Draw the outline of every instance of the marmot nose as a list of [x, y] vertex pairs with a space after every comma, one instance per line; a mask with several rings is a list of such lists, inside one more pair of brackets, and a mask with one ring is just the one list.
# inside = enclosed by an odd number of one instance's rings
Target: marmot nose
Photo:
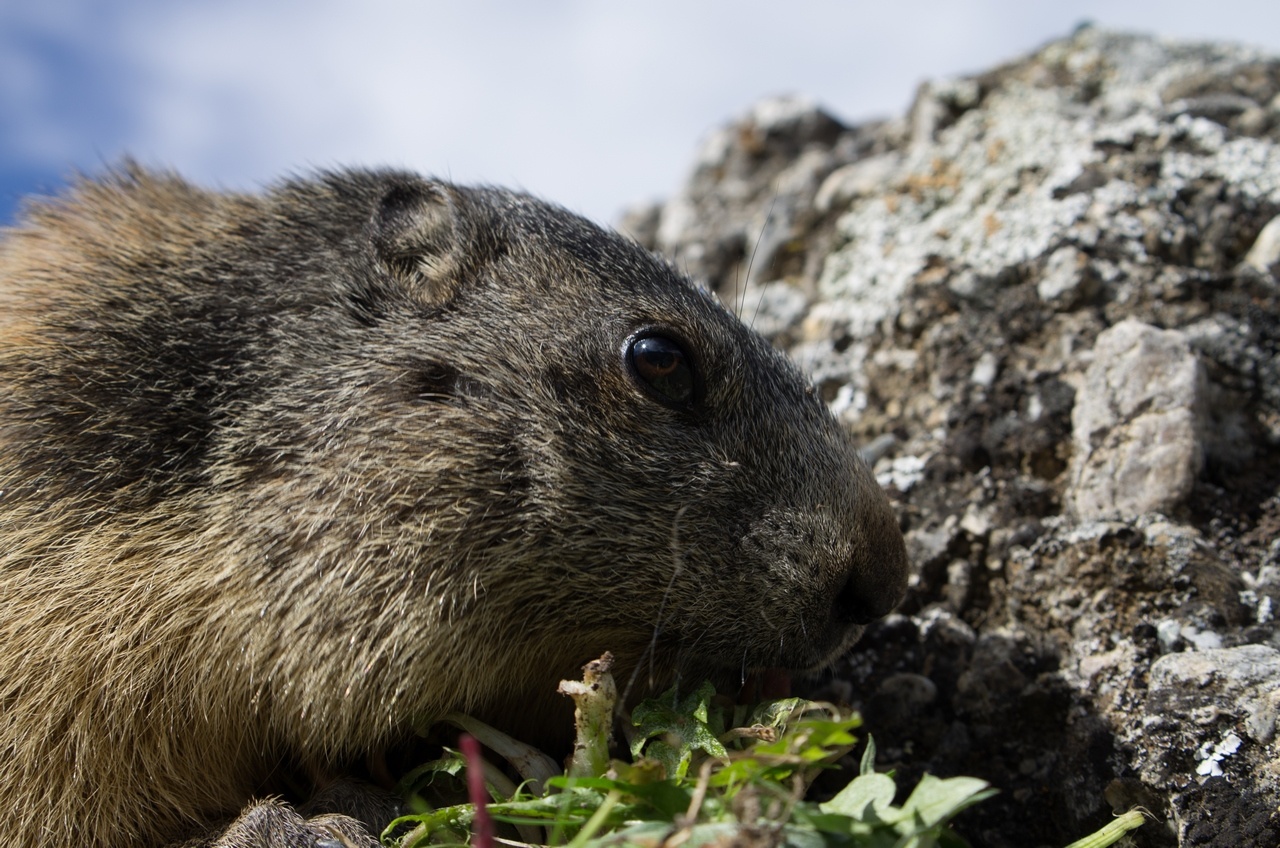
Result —
[[902, 601], [907, 588], [908, 565], [904, 544], [899, 536], [890, 540], [870, 557], [860, 557], [851, 564], [845, 584], [837, 596], [834, 607], [835, 617], [860, 625], [866, 625], [888, 614]]

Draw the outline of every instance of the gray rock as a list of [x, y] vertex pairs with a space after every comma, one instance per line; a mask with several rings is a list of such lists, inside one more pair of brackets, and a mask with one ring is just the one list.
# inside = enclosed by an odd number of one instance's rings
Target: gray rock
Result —
[[1170, 511], [1186, 499], [1204, 462], [1201, 441], [1204, 428], [1206, 382], [1203, 368], [1184, 335], [1178, 331], [1162, 330], [1129, 318], [1099, 335], [1082, 389], [1077, 394], [1072, 417], [1075, 452], [1068, 495], [1076, 516], [1085, 521]]
[[1280, 178], [1280, 59], [1234, 45], [1176, 43], [1087, 29], [985, 73], [923, 85], [908, 116], [851, 127], [801, 98], [767, 102], [709, 138], [680, 196], [630, 218], [636, 237], [694, 270], [807, 368], [824, 398], [861, 443], [899, 509], [915, 571], [900, 612], [873, 626], [827, 685], [862, 708], [882, 761], [907, 784], [924, 773], [980, 775], [1003, 791], [960, 818], [961, 835], [980, 845], [1063, 845], [1110, 821], [1113, 809], [1140, 805], [1162, 820], [1135, 832], [1138, 847], [1280, 845], [1276, 651], [1280, 650]]
[[1245, 265], [1265, 274], [1270, 274], [1274, 280], [1280, 273], [1280, 216], [1275, 216], [1263, 227], [1243, 261]]
[[781, 281], [747, 286], [742, 299], [742, 318], [758, 332], [777, 343], [787, 341], [780, 338], [798, 325], [806, 316], [809, 305], [809, 298], [795, 286]]
[[[1248, 198], [1272, 205], [1280, 203], [1280, 148], [1265, 139], [1231, 138], [1221, 125], [1183, 104], [1170, 112], [1161, 106], [1158, 92], [1189, 73], [1224, 73], [1257, 57], [1242, 48], [1164, 49], [1147, 40], [1092, 31], [1045, 48], [1034, 67], [1010, 68], [996, 86], [989, 80], [942, 88], [966, 92], [951, 106], [939, 105], [933, 87], [925, 87], [915, 108], [913, 143], [872, 163], [857, 163], [832, 175], [821, 196], [835, 208], [837, 199], [848, 199], [847, 209], [837, 228], [840, 244], [826, 257], [819, 283], [823, 296], [848, 303], [852, 332], [862, 336], [899, 310], [905, 288], [934, 267], [948, 270], [938, 276], [962, 298], [995, 297], [1024, 264], [1055, 253], [1061, 243], [1089, 244], [1105, 232], [1110, 254], [1139, 265], [1150, 265], [1160, 252], [1194, 250], [1195, 234], [1178, 225], [1177, 199], [1208, 180], [1229, 183]], [[1068, 272], [1069, 252], [1050, 264], [1041, 289], [1045, 300], [1090, 283], [1087, 266], [1077, 281]], [[1132, 176], [1109, 165], [1112, 150], [1125, 147], [1150, 148], [1148, 172]], [[942, 122], [921, 116], [955, 112], [959, 116]], [[1058, 73], [1065, 81], [1054, 86], [1042, 75]], [[898, 162], [896, 181], [889, 165]]]
[[1065, 245], [1048, 255], [1042, 277], [1036, 286], [1036, 291], [1042, 300], [1066, 308], [1071, 308], [1092, 297], [1097, 288], [1096, 279], [1092, 274], [1087, 255], [1073, 245]]
[[[1223, 719], [1230, 717], [1240, 722], [1223, 730], [1223, 737], [1240, 732], [1253, 744], [1267, 745], [1275, 739], [1277, 717], [1280, 711], [1280, 651], [1263, 645], [1245, 645], [1236, 648], [1213, 650], [1199, 650], [1163, 656], [1152, 665], [1149, 678], [1150, 695], [1146, 707], [1148, 715], [1215, 716], [1211, 724], [1219, 728]], [[1198, 773], [1209, 773], [1203, 757], [1197, 765]], [[1223, 756], [1216, 756], [1214, 762], [1220, 764]]]

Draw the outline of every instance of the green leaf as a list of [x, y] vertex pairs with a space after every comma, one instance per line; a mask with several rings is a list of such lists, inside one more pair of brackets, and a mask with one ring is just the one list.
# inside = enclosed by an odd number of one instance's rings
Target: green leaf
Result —
[[851, 746], [856, 743], [856, 738], [849, 732], [861, 724], [860, 717], [854, 716], [846, 720], [804, 719], [799, 721], [775, 742], [758, 743], [751, 748], [752, 753], [759, 756], [797, 754], [811, 761], [828, 758], [834, 749]]
[[725, 758], [728, 752], [708, 723], [710, 701], [714, 694], [714, 689], [710, 683], [705, 683], [694, 692], [682, 699], [678, 698], [675, 687], [658, 698], [645, 701], [635, 707], [632, 716], [637, 732], [630, 747], [633, 758], [638, 759], [643, 755], [651, 757], [663, 763], [670, 777], [683, 778], [687, 773], [694, 751], [700, 750], [714, 757]]
[[[692, 787], [672, 781], [665, 780], [634, 783], [608, 778], [570, 778], [562, 777], [549, 780], [549, 786], [565, 789], [588, 789], [603, 793], [617, 791], [637, 802], [637, 809], [632, 811], [639, 817], [646, 818], [656, 814], [668, 820], [687, 811], [692, 795]], [[647, 773], [640, 771], [640, 776], [645, 777]]]
[[968, 777], [957, 777], [942, 779], [926, 774], [897, 813], [894, 825], [899, 834], [908, 838], [901, 844], [902, 848], [927, 848], [936, 844], [944, 824], [962, 810], [997, 793], [984, 780]]
[[781, 782], [795, 772], [797, 764], [768, 764], [754, 757], [745, 756], [732, 758], [729, 763], [714, 771], [710, 778], [710, 785], [719, 788], [727, 788], [731, 795], [733, 789], [742, 785], [763, 781]]
[[627, 763], [617, 760], [612, 760], [609, 773], [615, 775], [618, 781], [634, 785], [652, 783], [667, 780], [667, 775], [661, 763], [649, 758], [643, 758], [633, 763]]
[[[392, 834], [409, 826], [415, 826], [413, 833], [423, 839], [438, 830], [447, 829], [463, 834], [474, 818], [474, 810], [470, 804], [465, 804], [438, 809], [428, 813], [402, 816], [389, 823], [381, 835], [381, 839], [386, 842], [394, 838]], [[406, 844], [416, 844], [420, 839], [415, 839], [411, 842], [406, 838]]]
[[769, 727], [780, 728], [784, 727], [798, 711], [802, 712], [811, 702], [798, 698], [787, 698], [781, 700], [765, 702], [755, 707], [743, 723], [747, 725], [761, 725]]
[[[603, 848], [615, 846], [630, 848], [658, 848], [679, 831], [672, 823], [646, 822], [628, 827], [586, 843], [587, 848]], [[726, 822], [701, 824], [691, 827], [680, 842], [681, 848], [697, 848], [740, 844], [743, 836], [741, 825]], [[788, 848], [826, 848], [827, 843], [819, 833], [791, 826], [778, 827], [778, 839], [767, 843]]]
[[818, 806], [824, 813], [837, 813], [848, 816], [858, 821], [870, 823], [878, 823], [897, 818], [898, 812], [892, 805], [896, 792], [895, 782], [888, 775], [873, 773], [859, 776], [852, 781], [832, 799]]
[[401, 779], [397, 787], [398, 793], [405, 795], [419, 790], [423, 787], [431, 784], [437, 777], [444, 776], [461, 779], [466, 767], [465, 760], [459, 752], [446, 748], [446, 756], [429, 762], [412, 770]]
[[875, 774], [876, 747], [873, 736], [868, 733], [867, 738], [867, 745], [860, 762], [859, 774], [864, 775]]

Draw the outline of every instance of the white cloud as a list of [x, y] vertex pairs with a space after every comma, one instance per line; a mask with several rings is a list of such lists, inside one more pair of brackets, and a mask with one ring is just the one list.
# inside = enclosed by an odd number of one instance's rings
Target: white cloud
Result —
[[1280, 5], [1271, 0], [1206, 4], [1189, 0], [1034, 3], [987, 0], [858, 3], [652, 0], [642, 5], [589, 2], [445, 2], [236, 0], [214, 5], [135, 0], [114, 5], [51, 1], [0, 14], [0, 88], [5, 134], [0, 156], [46, 168], [94, 167], [127, 151], [147, 162], [169, 164], [205, 182], [243, 188], [296, 169], [345, 163], [401, 165], [466, 180], [522, 185], [600, 218], [611, 218], [623, 204], [673, 192], [691, 160], [699, 135], [766, 94], [791, 91], [808, 94], [849, 119], [902, 112], [920, 80], [986, 68], [1064, 34], [1082, 19], [1182, 37], [1266, 39], [1280, 52]]

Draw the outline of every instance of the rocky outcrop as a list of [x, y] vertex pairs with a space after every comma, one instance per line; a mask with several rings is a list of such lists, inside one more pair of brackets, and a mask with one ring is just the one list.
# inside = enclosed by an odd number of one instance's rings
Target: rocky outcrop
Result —
[[685, 189], [669, 202], [629, 214], [622, 227], [694, 273], [809, 368], [827, 400], [865, 445], [879, 478], [895, 497], [917, 572], [901, 613], [876, 626], [827, 686], [863, 709], [885, 766], [909, 777], [924, 773], [982, 775], [1004, 792], [962, 816], [958, 826], [976, 845], [1060, 845], [1106, 822], [1114, 809], [1143, 805], [1162, 822], [1137, 831], [1138, 845], [1280, 846], [1280, 770], [1276, 734], [1280, 684], [1280, 65], [1280, 59], [1231, 45], [1189, 45], [1084, 29], [1027, 57], [980, 75], [925, 85], [903, 119], [851, 127], [802, 99], [771, 100], [708, 138]]

